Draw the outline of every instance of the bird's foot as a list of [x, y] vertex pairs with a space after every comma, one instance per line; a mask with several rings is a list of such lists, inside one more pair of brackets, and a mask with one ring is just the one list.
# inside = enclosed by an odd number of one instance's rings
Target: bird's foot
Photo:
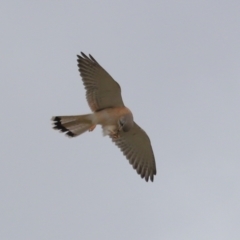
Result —
[[113, 139], [118, 139], [120, 137], [119, 132], [120, 131], [115, 131], [117, 132], [113, 132], [110, 134]]

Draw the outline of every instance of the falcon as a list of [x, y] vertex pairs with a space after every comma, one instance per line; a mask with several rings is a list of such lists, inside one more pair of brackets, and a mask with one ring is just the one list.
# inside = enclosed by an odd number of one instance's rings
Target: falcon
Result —
[[86, 90], [86, 98], [89, 106], [92, 112], [91, 114], [67, 116], [58, 116], [52, 117], [53, 125], [53, 129], [59, 130], [66, 133], [67, 136], [71, 137], [75, 137], [80, 135], [87, 131], [93, 131], [97, 124], [102, 126], [104, 136], [108, 135], [112, 140], [120, 149], [129, 161], [129, 162], [139, 175], [147, 181], [149, 180], [153, 181], [156, 174], [156, 165], [154, 155], [149, 137], [143, 129], [134, 121], [132, 112], [125, 106], [122, 99], [120, 86], [91, 55], [87, 56], [81, 51], [81, 55], [77, 55], [78, 68], [84, 85]]

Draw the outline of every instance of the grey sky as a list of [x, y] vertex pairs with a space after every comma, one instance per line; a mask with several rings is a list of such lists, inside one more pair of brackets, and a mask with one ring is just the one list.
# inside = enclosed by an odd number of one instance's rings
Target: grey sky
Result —
[[[43, 239], [122, 239], [137, 240], [142, 239], [165, 240], [240, 239], [240, 127], [240, 79], [240, 5], [239, 1], [123, 1], [2, 1], [0, 11], [1, 42], [0, 47], [0, 99], [1, 119], [0, 184], [0, 240]], [[85, 91], [77, 69], [76, 55], [81, 51], [92, 55], [113, 77], [121, 85], [124, 102], [133, 112], [135, 120], [149, 135], [154, 150], [158, 171], [154, 183], [147, 183], [139, 177], [121, 153], [107, 137], [103, 137], [100, 128], [71, 140], [51, 129], [50, 118], [55, 115], [81, 114], [90, 112], [85, 97]]]

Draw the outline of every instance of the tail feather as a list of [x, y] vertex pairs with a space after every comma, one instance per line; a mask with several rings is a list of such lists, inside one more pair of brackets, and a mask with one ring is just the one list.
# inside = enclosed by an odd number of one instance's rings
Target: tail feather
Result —
[[85, 132], [90, 129], [93, 124], [92, 119], [92, 115], [90, 114], [86, 115], [82, 115], [70, 116], [60, 116], [52, 117], [53, 125], [53, 129], [58, 130], [59, 130], [62, 132], [66, 132], [66, 135], [70, 137], [74, 137], [79, 135]]

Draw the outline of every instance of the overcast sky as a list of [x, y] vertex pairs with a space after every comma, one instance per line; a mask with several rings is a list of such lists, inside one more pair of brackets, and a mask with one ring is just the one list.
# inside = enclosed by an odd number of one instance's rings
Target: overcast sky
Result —
[[[187, 240], [240, 239], [240, 49], [240, 0], [224, 1], [214, 0], [110, 1], [13, 1], [2, 0], [0, 11], [0, 108], [1, 112], [0, 191], [0, 240], [7, 240], [62, 240], [66, 239]], [[148, 133], [151, 140], [156, 160], [158, 172], [154, 182], [146, 182], [139, 177], [117, 147], [107, 137], [103, 137], [100, 126], [92, 132], [70, 139], [52, 129], [50, 119], [54, 116], [90, 113], [85, 97], [85, 91], [78, 72], [76, 56], [80, 51], [93, 56], [121, 86], [124, 103], [133, 111], [135, 121]]]

